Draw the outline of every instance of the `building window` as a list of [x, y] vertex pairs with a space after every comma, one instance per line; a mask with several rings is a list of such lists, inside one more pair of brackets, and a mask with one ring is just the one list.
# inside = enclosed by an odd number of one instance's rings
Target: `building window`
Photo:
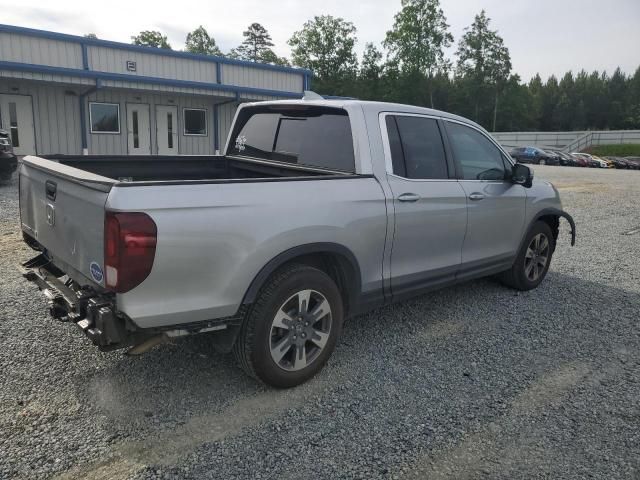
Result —
[[91, 133], [101, 133], [120, 134], [120, 117], [119, 104], [106, 103], [90, 102], [89, 105], [90, 115]]
[[207, 136], [206, 109], [196, 109], [186, 108], [183, 110], [184, 116], [184, 135], [188, 135]]

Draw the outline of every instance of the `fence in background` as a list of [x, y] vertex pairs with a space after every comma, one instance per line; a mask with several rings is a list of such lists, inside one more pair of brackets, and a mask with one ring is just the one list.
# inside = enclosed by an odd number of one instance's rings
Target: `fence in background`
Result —
[[496, 132], [491, 134], [495, 139], [504, 146], [509, 148], [514, 147], [526, 146], [551, 147], [567, 152], [579, 151], [595, 145], [640, 143], [640, 130], [620, 130], [616, 131], [587, 131], [565, 132]]

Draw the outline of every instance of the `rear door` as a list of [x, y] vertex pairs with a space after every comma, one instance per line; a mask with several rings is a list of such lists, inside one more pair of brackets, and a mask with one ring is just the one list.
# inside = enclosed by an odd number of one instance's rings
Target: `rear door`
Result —
[[128, 141], [128, 151], [129, 155], [151, 155], [151, 149], [149, 108], [149, 104], [133, 104], [129, 103], [126, 105], [127, 117]]
[[0, 94], [0, 127], [9, 132], [13, 147], [15, 155], [32, 155], [36, 153], [34, 122], [31, 96], [25, 95], [14, 95]]
[[103, 260], [104, 256], [103, 240], [105, 205], [110, 189], [110, 179], [102, 177], [54, 162], [34, 157], [26, 157], [20, 171], [20, 214], [22, 230], [45, 248], [47, 254], [57, 266], [80, 282], [80, 276], [100, 285], [104, 286]]
[[452, 163], [448, 161], [442, 139], [440, 123], [436, 118], [410, 114], [388, 114], [381, 116], [381, 125], [387, 163], [387, 179], [393, 194], [395, 228], [391, 257], [391, 288], [394, 299], [415, 291], [445, 284], [453, 281], [461, 262], [461, 255], [467, 220], [467, 212], [465, 192], [455, 178]]
[[156, 105], [156, 133], [157, 151], [158, 155], [178, 155], [178, 138], [177, 117], [178, 113], [177, 106], [165, 105]]
[[462, 250], [461, 277], [478, 275], [487, 270], [510, 266], [515, 256], [523, 235], [526, 199], [525, 187], [513, 183], [509, 180], [511, 164], [506, 156], [490, 138], [480, 130], [471, 126], [453, 121], [444, 121], [450, 147], [459, 172], [459, 182], [466, 196], [468, 208], [468, 217], [467, 230]]

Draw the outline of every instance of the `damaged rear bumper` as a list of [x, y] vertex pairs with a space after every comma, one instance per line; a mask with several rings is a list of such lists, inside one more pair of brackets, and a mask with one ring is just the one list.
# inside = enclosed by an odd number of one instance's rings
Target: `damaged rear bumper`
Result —
[[73, 280], [62, 281], [64, 273], [54, 266], [43, 253], [19, 266], [24, 278], [38, 286], [48, 300], [49, 314], [55, 319], [65, 322], [73, 322], [81, 329], [92, 342], [102, 350], [110, 350], [130, 346], [144, 339], [127, 318], [117, 312], [115, 305], [115, 298], [113, 294], [106, 292], [100, 292], [87, 288], [80, 288]]
[[236, 316], [206, 321], [147, 329], [141, 329], [123, 313], [117, 310], [115, 295], [110, 292], [96, 290], [90, 287], [83, 287], [67, 277], [65, 273], [52, 264], [45, 254], [42, 253], [28, 261], [23, 263], [19, 267], [24, 278], [37, 285], [47, 299], [50, 315], [59, 321], [75, 323], [98, 348], [103, 351], [132, 347], [131, 354], [138, 354], [170, 338], [209, 332], [218, 332], [212, 339], [212, 345], [221, 352], [229, 352], [235, 340], [242, 318], [243, 312], [239, 312]]

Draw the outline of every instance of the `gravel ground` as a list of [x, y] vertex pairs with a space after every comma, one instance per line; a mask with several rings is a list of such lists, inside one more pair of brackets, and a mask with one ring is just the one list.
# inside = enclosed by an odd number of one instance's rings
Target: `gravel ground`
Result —
[[612, 171], [558, 167], [536, 167], [536, 174], [555, 182], [578, 226], [578, 245], [571, 249], [565, 227], [547, 279], [537, 290], [519, 294], [490, 280], [475, 281], [377, 311], [349, 322], [333, 358], [319, 376], [303, 386], [283, 392], [264, 388], [243, 375], [229, 356], [215, 354], [204, 335], [157, 348], [138, 359], [97, 351], [73, 326], [46, 319], [44, 301], [34, 288], [21, 280], [13, 265], [30, 254], [19, 240], [16, 182], [0, 187], [0, 478], [126, 478], [315, 479], [364, 478], [640, 478], [640, 234], [622, 235], [640, 225], [640, 172]]

